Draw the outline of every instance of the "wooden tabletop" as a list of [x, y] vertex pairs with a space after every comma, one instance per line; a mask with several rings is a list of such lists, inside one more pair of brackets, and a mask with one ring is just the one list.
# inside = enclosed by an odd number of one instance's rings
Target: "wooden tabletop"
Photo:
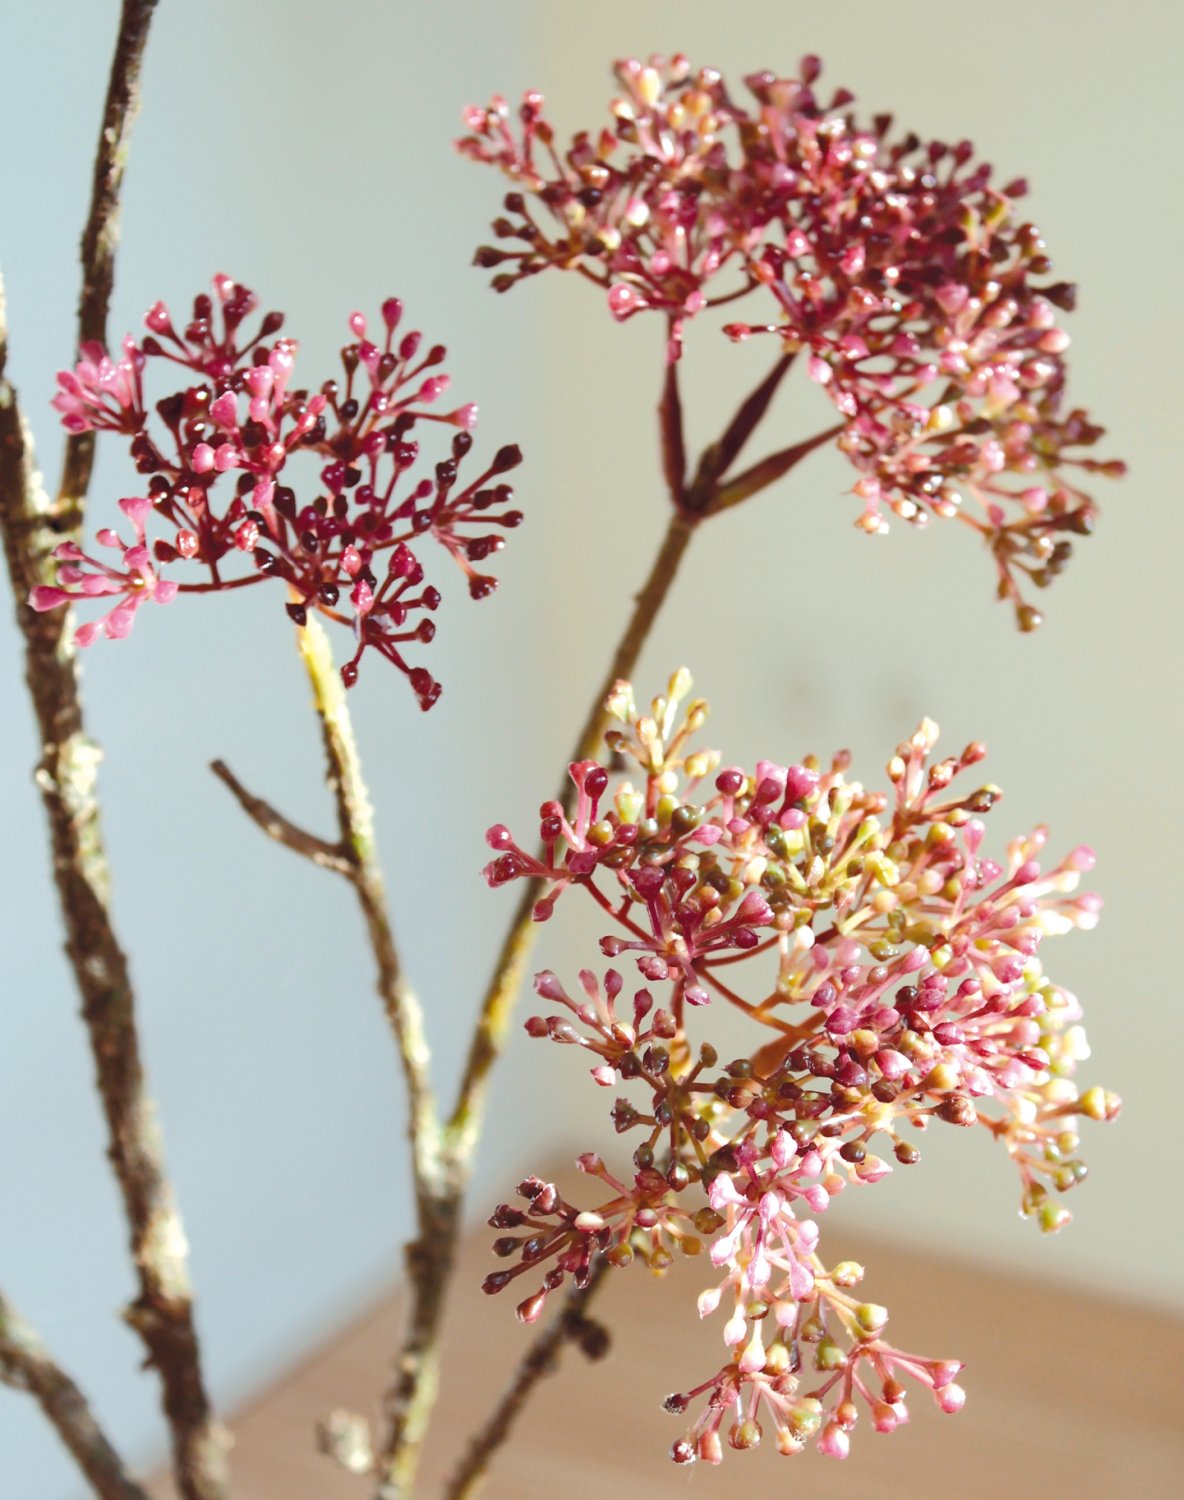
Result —
[[[1141, 1309], [1011, 1276], [1004, 1269], [961, 1265], [898, 1245], [861, 1246], [868, 1296], [889, 1306], [898, 1343], [919, 1353], [963, 1358], [968, 1402], [959, 1416], [943, 1416], [922, 1391], [910, 1398], [913, 1421], [889, 1437], [877, 1435], [861, 1420], [846, 1463], [824, 1459], [811, 1449], [796, 1458], [781, 1458], [768, 1440], [757, 1452], [727, 1453], [721, 1467], [676, 1468], [666, 1454], [687, 1420], [663, 1413], [660, 1399], [705, 1377], [722, 1352], [717, 1317], [701, 1326], [693, 1302], [708, 1267], [684, 1263], [660, 1281], [639, 1265], [611, 1274], [597, 1306], [615, 1334], [611, 1356], [595, 1365], [568, 1351], [561, 1372], [540, 1386], [510, 1445], [503, 1450], [484, 1493], [491, 1500], [630, 1500], [633, 1496], [731, 1500], [740, 1485], [777, 1484], [777, 1493], [841, 1500], [955, 1496], [960, 1500], [1116, 1500], [1184, 1497], [1184, 1324]], [[335, 1407], [372, 1414], [399, 1335], [399, 1295], [394, 1293], [238, 1416], [232, 1461], [235, 1500], [369, 1500], [370, 1486], [314, 1451], [314, 1425]], [[466, 1245], [449, 1319], [442, 1399], [424, 1463], [424, 1496], [432, 1496], [472, 1427], [483, 1416], [526, 1347], [530, 1333], [515, 1321], [510, 1297], [484, 1298], [475, 1288], [490, 1264], [486, 1231]], [[170, 1497], [168, 1483], [158, 1482], [153, 1497]]]

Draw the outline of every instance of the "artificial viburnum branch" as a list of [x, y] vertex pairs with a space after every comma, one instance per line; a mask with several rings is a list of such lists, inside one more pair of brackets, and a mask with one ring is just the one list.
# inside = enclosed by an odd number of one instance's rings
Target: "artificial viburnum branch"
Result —
[[[519, 1184], [523, 1207], [501, 1204], [489, 1222], [502, 1233], [493, 1248], [512, 1268], [488, 1275], [484, 1290], [496, 1295], [525, 1275], [542, 1282], [517, 1305], [522, 1322], [538, 1320], [548, 1296], [568, 1279], [587, 1287], [598, 1260], [619, 1268], [639, 1259], [660, 1274], [678, 1254], [707, 1257], [720, 1276], [698, 1299], [701, 1318], [727, 1303], [726, 1362], [693, 1388], [666, 1401], [679, 1414], [703, 1397], [706, 1405], [671, 1453], [678, 1463], [722, 1458], [724, 1421], [732, 1448], [755, 1447], [768, 1420], [782, 1454], [799, 1453], [813, 1437], [824, 1455], [844, 1458], [863, 1403], [880, 1433], [907, 1421], [905, 1378], [929, 1390], [943, 1412], [960, 1410], [959, 1363], [907, 1353], [886, 1339], [887, 1310], [854, 1293], [865, 1273], [854, 1261], [828, 1266], [819, 1256], [817, 1215], [846, 1187], [876, 1184], [893, 1169], [875, 1146], [911, 1167], [921, 1155], [912, 1137], [938, 1123], [983, 1128], [1008, 1151], [1019, 1173], [1022, 1211], [1051, 1233], [1071, 1218], [1056, 1198], [1083, 1180], [1077, 1121], [1114, 1119], [1121, 1105], [1115, 1095], [1073, 1083], [1076, 1062], [1089, 1056], [1075, 998], [1046, 976], [1038, 952], [1045, 937], [1095, 925], [1100, 898], [1076, 890], [1094, 855], [1082, 845], [1048, 870], [1039, 859], [1048, 836], [1042, 827], [1010, 844], [1005, 865], [983, 855], [984, 816], [999, 800], [998, 787], [956, 784], [986, 753], [976, 741], [957, 755], [933, 760], [937, 728], [926, 720], [888, 761], [889, 793], [873, 792], [847, 777], [848, 759], [721, 768], [719, 753], [692, 747], [707, 712], [683, 670], [645, 713], [622, 681], [607, 705], [618, 721], [605, 743], [640, 779], [618, 782], [594, 759], [571, 765], [578, 801], [573, 818], [544, 806], [537, 859], [500, 824], [490, 830], [489, 882], [542, 881], [541, 918], [569, 890], [585, 890], [618, 926], [600, 940], [603, 957], [636, 966], [642, 982], [629, 998], [622, 969], [581, 970], [575, 997], [551, 971], [536, 975], [535, 990], [559, 1012], [527, 1020], [529, 1035], [587, 1051], [596, 1085], [623, 1089], [610, 1110], [615, 1133], [641, 1136], [624, 1178], [591, 1151], [577, 1163], [601, 1187], [595, 1203], [581, 1208], [536, 1176]], [[752, 1051], [726, 1063], [703, 1033], [721, 999], [759, 1027]]]
[[[56, 405], [71, 436], [52, 577], [14, 569], [72, 674], [64, 623], [72, 600], [106, 600], [107, 615], [78, 627], [75, 643], [126, 636], [143, 604], [280, 582], [314, 691], [339, 824], [336, 843], [301, 829], [216, 767], [248, 815], [273, 839], [350, 880], [359, 898], [409, 1093], [418, 1233], [407, 1252], [412, 1307], [376, 1457], [351, 1418], [329, 1446], [377, 1477], [380, 1500], [408, 1498], [436, 1393], [441, 1319], [491, 1066], [500, 1054], [534, 929], [565, 889], [581, 885], [620, 926], [601, 951], [634, 953], [644, 981], [672, 986], [665, 1006], [643, 987], [620, 1016], [621, 974], [581, 972], [582, 1002], [544, 973], [535, 988], [573, 1015], [531, 1018], [530, 1034], [592, 1049], [596, 1082], [640, 1085], [652, 1098], [613, 1107], [616, 1131], [642, 1130], [630, 1183], [589, 1152], [579, 1165], [606, 1185], [608, 1201], [580, 1210], [536, 1177], [519, 1186], [527, 1207], [497, 1209], [498, 1254], [519, 1264], [486, 1280], [490, 1292], [551, 1261], [518, 1315], [533, 1323], [551, 1290], [572, 1278], [570, 1310], [539, 1339], [453, 1478], [453, 1496], [468, 1495], [562, 1343], [585, 1337], [584, 1312], [601, 1267], [641, 1257], [656, 1271], [721, 1230], [709, 1257], [725, 1277], [699, 1300], [704, 1316], [730, 1290], [729, 1360], [669, 1408], [706, 1404], [673, 1456], [718, 1461], [727, 1413], [733, 1447], [753, 1446], [765, 1412], [787, 1454], [815, 1436], [823, 1453], [844, 1457], [862, 1399], [882, 1432], [907, 1419], [902, 1375], [928, 1386], [947, 1412], [961, 1405], [955, 1362], [910, 1356], [885, 1340], [886, 1310], [853, 1296], [863, 1268], [819, 1260], [814, 1212], [847, 1183], [872, 1183], [889, 1168], [866, 1145], [882, 1133], [905, 1164], [918, 1156], [899, 1128], [981, 1124], [1009, 1149], [1022, 1175], [1024, 1208], [1054, 1229], [1066, 1218], [1047, 1193], [1079, 1181], [1074, 1117], [1111, 1118], [1118, 1101], [1096, 1089], [1079, 1096], [1068, 1078], [1083, 1046], [1067, 995], [1044, 983], [1033, 956], [1042, 934], [1091, 922], [1097, 903], [1057, 901], [1090, 861], [1082, 850], [1045, 877], [1034, 859], [1041, 837], [1013, 847], [1008, 873], [979, 857], [977, 824], [996, 792], [933, 802], [979, 750], [924, 768], [932, 734], [925, 725], [889, 764], [896, 795], [889, 833], [844, 763], [721, 771], [713, 796], [694, 801], [712, 755], [683, 750], [702, 710], [675, 726], [682, 676], [648, 716], [636, 714], [626, 683], [695, 529], [768, 486], [832, 438], [856, 469], [864, 532], [883, 532], [886, 511], [912, 523], [956, 517], [985, 539], [1023, 629], [1040, 622], [1019, 583], [1048, 584], [1095, 509], [1067, 471], [1119, 473], [1122, 465], [1079, 456], [1102, 431], [1064, 401], [1068, 284], [1053, 282], [1040, 234], [1013, 213], [1025, 183], [995, 189], [969, 146], [893, 139], [888, 116], [859, 127], [845, 90], [820, 103], [817, 59], [804, 59], [800, 79], [750, 75], [751, 106], [737, 103], [718, 74], [675, 59], [620, 63], [612, 129], [558, 154], [537, 93], [525, 96], [516, 137], [504, 101], [468, 113], [464, 153], [502, 167], [515, 184], [494, 233], [525, 248], [479, 250], [499, 289], [545, 269], [567, 268], [601, 288], [616, 319], [658, 310], [666, 322], [666, 365], [659, 411], [662, 469], [672, 508], [667, 531], [576, 745], [569, 781], [543, 810], [536, 853], [495, 826], [490, 884], [522, 880], [523, 894], [483, 1001], [455, 1106], [445, 1120], [434, 1105], [422, 1013], [401, 972], [344, 694], [368, 651], [393, 663], [428, 709], [441, 687], [408, 651], [431, 642], [441, 592], [426, 580], [425, 545], [447, 552], [479, 599], [496, 581], [476, 568], [521, 520], [504, 477], [521, 455], [503, 446], [476, 478], [461, 479], [477, 408], [437, 412], [444, 348], [398, 332], [403, 307], [388, 298], [376, 342], [354, 312], [340, 379], [311, 391], [293, 386], [296, 346], [271, 312], [251, 331], [254, 294], [224, 275], [180, 326], [159, 301], [147, 313], [148, 336], [111, 356], [102, 339], [124, 122], [110, 110], [96, 182], [79, 365], [60, 375]], [[691, 469], [678, 384], [686, 326], [705, 309], [765, 297], [765, 313], [725, 330], [738, 344], [762, 334], [781, 344], [776, 363]], [[131, 536], [101, 528], [96, 557], [72, 534], [98, 428], [127, 437], [146, 492], [119, 501]], [[739, 457], [798, 358], [841, 419], [738, 470]], [[774, 1035], [724, 1068], [709, 1042], [692, 1051], [689, 1017], [711, 1001], [731, 1005]], [[624, 785], [602, 814], [609, 773], [594, 760], [611, 713], [627, 726], [608, 741], [645, 771], [645, 792]], [[21, 496], [39, 489], [11, 393], [0, 385], [0, 435]], [[730, 966], [765, 955], [778, 961], [773, 991], [747, 993]], [[116, 70], [137, 58], [150, 6], [127, 4]], [[352, 630], [355, 651], [337, 676], [316, 615]], [[458, 429], [428, 478], [414, 478], [432, 422]], [[176, 364], [183, 384], [148, 407], [146, 372]], [[821, 1378], [804, 1390], [804, 1350]], [[692, 1211], [681, 1196], [698, 1187], [708, 1201]]]
[[82, 1392], [46, 1349], [37, 1333], [0, 1293], [0, 1382], [33, 1395], [67, 1447], [93, 1491], [103, 1500], [147, 1500], [146, 1492], [130, 1477], [123, 1460], [97, 1422]]
[[[0, 525], [25, 648], [27, 681], [43, 749], [36, 775], [49, 823], [55, 879], [67, 936], [67, 953], [78, 984], [110, 1140], [110, 1158], [121, 1189], [139, 1294], [124, 1312], [161, 1379], [163, 1408], [170, 1427], [175, 1477], [183, 1500], [220, 1500], [224, 1493], [224, 1439], [212, 1416], [203, 1383], [186, 1261], [187, 1245], [165, 1170], [160, 1135], [145, 1090], [128, 963], [114, 930], [109, 907], [109, 874], [100, 825], [96, 783], [98, 750], [85, 734], [68, 610], [45, 614], [21, 603], [46, 586], [50, 551], [79, 528], [92, 457], [87, 444], [69, 446], [58, 501], [50, 501], [37, 471], [32, 441], [14, 389], [4, 374], [7, 346], [0, 287]], [[101, 335], [110, 288], [122, 166], [136, 105], [139, 68], [153, 6], [128, 0], [123, 9], [96, 165], [94, 196], [83, 241], [83, 291], [79, 325], [83, 336]]]
[[352, 875], [353, 866], [338, 844], [331, 843], [295, 824], [268, 803], [249, 791], [224, 762], [217, 760], [211, 763], [210, 769], [227, 787], [245, 813], [269, 837], [322, 868], [347, 876]]

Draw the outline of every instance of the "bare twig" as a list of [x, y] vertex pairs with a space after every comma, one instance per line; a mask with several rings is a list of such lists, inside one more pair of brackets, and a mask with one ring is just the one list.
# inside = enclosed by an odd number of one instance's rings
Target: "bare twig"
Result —
[[[121, 191], [131, 133], [138, 110], [140, 68], [157, 0], [124, 0], [94, 165], [91, 200], [80, 246], [82, 277], [78, 316], [78, 342], [94, 341], [105, 344], [108, 311], [113, 285]], [[78, 527], [94, 463], [95, 433], [81, 432], [67, 438], [55, 512], [66, 529]]]
[[[449, 1127], [457, 1154], [466, 1160], [472, 1153], [480, 1126], [489, 1071], [504, 1045], [510, 1014], [533, 942], [534, 925], [531, 914], [544, 889], [541, 881], [524, 881], [522, 894], [494, 968], [495, 976], [483, 1002]], [[604, 677], [599, 685], [569, 761], [573, 762], [596, 755], [608, 722], [603, 704], [617, 680], [631, 677], [644, 644], [669, 591], [697, 524], [695, 519], [676, 511], [671, 517], [645, 583], [636, 596], [633, 610]], [[565, 775], [556, 798], [567, 805], [572, 792], [570, 778]]]
[[472, 1436], [464, 1454], [444, 1487], [443, 1500], [470, 1500], [483, 1483], [494, 1454], [508, 1440], [515, 1423], [538, 1382], [555, 1371], [565, 1345], [578, 1344], [590, 1357], [599, 1358], [606, 1350], [606, 1336], [600, 1325], [589, 1320], [586, 1312], [608, 1268], [602, 1257], [593, 1264], [588, 1282], [583, 1288], [571, 1287], [563, 1303], [529, 1347], [516, 1372], [484, 1425]]
[[377, 988], [394, 1035], [409, 1097], [409, 1135], [412, 1146], [417, 1197], [429, 1196], [439, 1172], [439, 1134], [435, 1104], [429, 1077], [430, 1057], [421, 1004], [406, 982], [388, 913], [382, 874], [376, 848], [372, 808], [362, 774], [354, 733], [343, 689], [325, 633], [314, 617], [296, 631], [298, 647], [308, 675], [321, 728], [329, 785], [334, 795], [341, 841], [337, 851], [345, 861], [363, 913], [378, 972]]
[[[4, 377], [7, 346], [0, 286], [0, 528], [25, 646], [26, 678], [43, 749], [36, 776], [47, 815], [67, 951], [79, 989], [109, 1135], [109, 1157], [121, 1188], [139, 1294], [125, 1312], [161, 1378], [163, 1407], [171, 1430], [175, 1476], [183, 1500], [223, 1500], [225, 1438], [213, 1420], [203, 1387], [186, 1262], [187, 1246], [166, 1175], [160, 1136], [145, 1090], [128, 962], [116, 936], [109, 908], [109, 872], [101, 830], [96, 780], [99, 752], [84, 731], [69, 609], [36, 613], [24, 603], [35, 585], [50, 582], [48, 559], [55, 544], [78, 529], [92, 461], [89, 440], [69, 444], [62, 489], [56, 503], [45, 492], [15, 390]], [[155, 0], [124, 0], [97, 159], [95, 189], [83, 241], [84, 266], [80, 334], [103, 338], [123, 159], [136, 104], [139, 67]]]
[[229, 789], [244, 812], [269, 837], [317, 865], [353, 879], [354, 866], [340, 848], [301, 828], [281, 814], [264, 800], [250, 793], [223, 761], [215, 760], [209, 768]]
[[23, 1320], [4, 1296], [0, 1293], [0, 1383], [32, 1394], [76, 1461], [94, 1493], [104, 1500], [147, 1500], [146, 1492], [130, 1477], [122, 1459], [96, 1421], [82, 1392], [51, 1356], [34, 1329]]
[[430, 1079], [430, 1057], [421, 1004], [405, 981], [389, 915], [375, 843], [372, 808], [362, 774], [346, 698], [325, 633], [314, 618], [297, 631], [298, 645], [308, 674], [321, 727], [329, 784], [334, 795], [341, 841], [339, 847], [361, 907], [377, 969], [377, 988], [396, 1041], [409, 1099], [409, 1124], [417, 1214], [417, 1237], [405, 1249], [413, 1307], [411, 1323], [399, 1360], [389, 1403], [397, 1403], [402, 1414], [402, 1461], [408, 1487], [391, 1493], [409, 1493], [410, 1477], [436, 1396], [438, 1377], [437, 1332], [454, 1257], [460, 1213], [460, 1192], [450, 1155], [446, 1151]]

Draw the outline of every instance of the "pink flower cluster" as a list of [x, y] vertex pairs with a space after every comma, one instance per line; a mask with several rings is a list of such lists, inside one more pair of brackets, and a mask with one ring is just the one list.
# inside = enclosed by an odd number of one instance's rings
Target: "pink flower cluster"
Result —
[[[351, 340], [342, 350], [343, 376], [311, 392], [293, 385], [297, 343], [279, 334], [284, 318], [269, 312], [249, 336], [243, 325], [258, 305], [254, 294], [226, 276], [217, 276], [213, 296], [195, 298], [192, 320], [178, 328], [164, 303], [156, 303], [144, 318], [149, 334], [138, 344], [128, 337], [117, 361], [96, 345], [85, 345], [75, 370], [59, 373], [56, 406], [68, 431], [110, 430], [128, 437], [137, 469], [146, 479], [147, 495], [119, 502], [134, 531], [130, 541], [108, 527], [97, 534], [98, 543], [117, 555], [107, 562], [68, 542], [57, 549], [57, 585], [36, 588], [30, 601], [35, 609], [51, 609], [69, 601], [103, 598], [112, 604], [104, 619], [79, 626], [77, 643], [126, 636], [143, 601], [168, 602], [179, 592], [213, 592], [273, 578], [286, 585], [288, 614], [299, 626], [311, 608], [352, 628], [357, 646], [341, 675], [352, 686], [363, 654], [371, 648], [406, 674], [422, 708], [434, 704], [441, 687], [426, 668], [406, 661], [406, 647], [431, 642], [440, 591], [426, 580], [421, 543], [436, 542], [459, 565], [475, 600], [490, 594], [497, 581], [479, 569], [523, 518], [503, 477], [521, 461], [516, 446], [501, 447], [478, 475], [462, 480], [460, 467], [472, 448], [476, 405], [437, 410], [449, 388], [443, 345], [425, 346], [420, 332], [399, 333], [403, 305], [393, 297], [384, 303], [375, 340], [360, 312], [349, 317]], [[151, 426], [142, 379], [149, 359], [181, 367], [183, 386], [154, 404], [159, 425]], [[420, 436], [429, 422], [456, 430], [445, 453], [424, 478]], [[290, 465], [305, 452], [319, 459], [319, 475], [301, 476], [299, 493]], [[162, 573], [183, 566], [201, 581], [176, 582]], [[149, 524], [161, 533], [150, 545]]]
[[[579, 797], [570, 821], [557, 803], [542, 806], [539, 854], [530, 853], [500, 824], [487, 837], [497, 855], [484, 873], [492, 886], [534, 876], [548, 887], [534, 914], [544, 920], [563, 891], [582, 888], [613, 921], [601, 954], [634, 964], [642, 983], [631, 991], [621, 967], [582, 971], [574, 994], [549, 970], [536, 976], [535, 991], [555, 1009], [526, 1021], [528, 1034], [585, 1051], [598, 1086], [624, 1090], [610, 1108], [615, 1132], [637, 1138], [630, 1175], [613, 1174], [595, 1152], [577, 1164], [604, 1188], [600, 1201], [582, 1208], [536, 1177], [520, 1184], [523, 1207], [502, 1204], [489, 1222], [505, 1232], [493, 1249], [513, 1265], [486, 1278], [485, 1290], [496, 1293], [523, 1276], [543, 1278], [517, 1308], [531, 1322], [567, 1276], [582, 1284], [597, 1254], [620, 1267], [639, 1257], [655, 1271], [703, 1250], [716, 1274], [698, 1300], [703, 1318], [723, 1307], [726, 1360], [690, 1391], [668, 1398], [672, 1412], [704, 1404], [672, 1455], [677, 1462], [721, 1459], [724, 1423], [731, 1447], [751, 1448], [770, 1424], [780, 1453], [797, 1453], [813, 1438], [822, 1453], [844, 1458], [863, 1404], [880, 1433], [907, 1421], [906, 1380], [929, 1391], [943, 1412], [961, 1408], [958, 1363], [909, 1355], [886, 1339], [887, 1310], [856, 1295], [863, 1267], [821, 1259], [817, 1218], [846, 1187], [870, 1185], [921, 1156], [915, 1139], [935, 1124], [983, 1128], [1009, 1152], [1020, 1174], [1022, 1211], [1053, 1232], [1070, 1219], [1059, 1197], [1082, 1179], [1076, 1120], [1114, 1118], [1120, 1101], [1096, 1087], [1080, 1093], [1072, 1075], [1087, 1051], [1075, 999], [1045, 975], [1039, 953], [1044, 937], [1096, 924], [1100, 899], [1077, 889], [1094, 856], [1081, 846], [1053, 865], [1042, 863], [1045, 829], [1012, 842], [1002, 863], [983, 854], [984, 815], [1000, 796], [997, 787], [959, 782], [986, 752], [975, 742], [957, 756], [934, 759], [937, 727], [926, 720], [888, 761], [889, 792], [873, 792], [847, 777], [848, 760], [721, 767], [718, 754], [690, 746], [707, 713], [701, 700], [679, 709], [692, 684], [681, 670], [649, 712], [638, 712], [629, 683], [619, 683], [607, 705], [619, 724], [605, 738], [636, 777], [616, 784], [596, 761], [571, 766]], [[703, 1033], [721, 1000], [757, 1028], [751, 1051], [726, 1063]]]
[[845, 89], [824, 102], [816, 89], [821, 64], [807, 56], [796, 80], [758, 72], [745, 80], [752, 101], [740, 102], [713, 68], [694, 70], [682, 55], [615, 64], [623, 94], [611, 104], [611, 128], [578, 134], [561, 156], [538, 93], [526, 94], [515, 127], [505, 99], [467, 111], [462, 153], [499, 167], [516, 183], [493, 230], [509, 248], [481, 247], [476, 263], [497, 268], [497, 289], [552, 267], [571, 269], [602, 287], [616, 319], [656, 310], [669, 320], [668, 358], [679, 358], [685, 321], [707, 308], [754, 295], [765, 309], [725, 330], [735, 341], [770, 333], [803, 361], [844, 422], [837, 444], [859, 472], [860, 528], [881, 533], [888, 512], [917, 525], [934, 516], [960, 519], [986, 539], [996, 562], [1000, 595], [1015, 603], [1021, 628], [1036, 627], [1040, 612], [1020, 599], [1021, 582], [1047, 585], [1068, 560], [1072, 537], [1092, 531], [1096, 508], [1072, 472], [1121, 474], [1124, 466], [1088, 455], [1103, 431], [1065, 401], [1067, 336], [1058, 319], [1076, 300], [1073, 286], [1054, 281], [1043, 238], [1014, 207], [1028, 190], [1022, 179], [997, 188], [969, 144], [892, 138], [890, 115], [857, 124]]

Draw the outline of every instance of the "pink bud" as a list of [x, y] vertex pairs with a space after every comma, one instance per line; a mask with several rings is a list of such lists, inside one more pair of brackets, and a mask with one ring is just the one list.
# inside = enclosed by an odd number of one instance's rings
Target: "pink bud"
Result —
[[31, 608], [38, 612], [44, 612], [69, 602], [70, 595], [60, 588], [52, 586], [40, 585], [33, 589], [27, 601]]
[[467, 403], [450, 414], [446, 420], [465, 431], [472, 431], [476, 426], [478, 415], [478, 407], [476, 403]]
[[168, 334], [172, 328], [170, 316], [167, 308], [163, 301], [156, 301], [144, 316], [144, 324], [154, 333], [162, 335]]
[[910, 1067], [910, 1062], [904, 1054], [894, 1049], [882, 1049], [875, 1054], [875, 1062], [883, 1077], [893, 1081], [903, 1077]]
[[127, 605], [117, 607], [110, 612], [103, 624], [103, 629], [108, 639], [121, 639], [126, 638], [133, 628], [135, 617], [134, 609]]
[[708, 1316], [718, 1308], [722, 1293], [721, 1289], [717, 1287], [707, 1289], [700, 1293], [697, 1302], [698, 1312], [701, 1319]]
[[450, 379], [446, 374], [430, 377], [424, 381], [417, 394], [416, 399], [425, 403], [431, 403], [438, 399], [447, 389], [450, 383]]
[[807, 372], [810, 378], [817, 383], [824, 386], [831, 382], [833, 373], [829, 364], [824, 360], [816, 355], [812, 355], [807, 362]]
[[[562, 1002], [568, 998], [562, 985], [553, 971], [545, 970], [537, 974], [534, 979], [534, 989], [543, 998], [556, 1002]], [[488, 834], [487, 841], [493, 843]]]
[[824, 1428], [817, 1441], [818, 1451], [825, 1456], [837, 1459], [844, 1459], [848, 1457], [850, 1449], [850, 1438], [837, 1421], [831, 1421]]
[[939, 1407], [944, 1414], [955, 1414], [963, 1408], [966, 1398], [966, 1394], [963, 1388], [955, 1383], [950, 1383], [939, 1389], [935, 1390], [935, 1398]]
[[235, 396], [233, 392], [227, 391], [215, 399], [210, 408], [210, 414], [213, 420], [221, 427], [225, 429], [234, 428], [237, 424], [237, 405]]
[[627, 284], [619, 283], [610, 290], [608, 297], [610, 311], [615, 319], [623, 321], [644, 306], [643, 300], [633, 288]]

